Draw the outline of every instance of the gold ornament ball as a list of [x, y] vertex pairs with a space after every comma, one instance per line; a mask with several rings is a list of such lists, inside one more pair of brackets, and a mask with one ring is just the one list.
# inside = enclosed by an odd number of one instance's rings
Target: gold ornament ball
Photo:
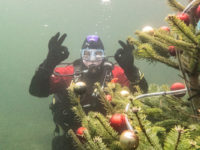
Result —
[[127, 97], [128, 95], [129, 97], [129, 92], [125, 90], [123, 90], [120, 92], [121, 96]]
[[86, 89], [86, 84], [84, 82], [78, 81], [80, 82], [76, 82], [74, 86], [74, 92], [78, 94], [82, 94], [85, 93]]
[[135, 132], [130, 130], [125, 130], [125, 132], [124, 130], [120, 136], [120, 143], [122, 147], [123, 148], [127, 150], [133, 150], [137, 148], [139, 144], [139, 139]]
[[147, 34], [153, 35], [154, 33], [154, 29], [150, 26], [145, 26], [142, 30], [142, 32], [149, 33]]

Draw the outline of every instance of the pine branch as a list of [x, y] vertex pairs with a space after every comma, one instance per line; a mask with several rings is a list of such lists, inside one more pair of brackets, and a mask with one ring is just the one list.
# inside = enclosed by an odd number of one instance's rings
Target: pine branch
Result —
[[142, 44], [142, 43], [137, 40], [134, 38], [130, 36], [127, 38], [128, 43], [133, 46], [138, 46]]
[[184, 69], [191, 73], [192, 73], [194, 66], [194, 59], [192, 57], [188, 57], [184, 55], [181, 56], [181, 61]]
[[189, 50], [193, 52], [195, 52], [196, 45], [192, 43], [187, 42], [182, 40], [176, 39], [174, 37], [167, 35], [162, 34], [159, 32], [155, 32], [154, 34], [154, 38], [155, 37], [159, 38], [165, 41], [168, 45], [169, 46], [173, 45], [174, 46], [181, 50], [188, 52], [187, 51]]
[[152, 49], [151, 45], [147, 44], [142, 44], [139, 48], [138, 46], [138, 51], [136, 53], [137, 55], [144, 58], [149, 59], [156, 61], [158, 61], [167, 65], [176, 69], [178, 69], [179, 68], [177, 63], [174, 62], [161, 56], [157, 55], [155, 51]]
[[101, 103], [105, 106], [104, 107], [108, 114], [112, 113], [110, 114], [114, 113], [114, 108], [113, 107], [107, 99], [106, 101], [104, 90], [103, 92], [103, 88], [102, 90], [99, 83], [96, 83], [95, 85], [97, 90], [99, 93]]
[[135, 34], [141, 39], [144, 39], [141, 41], [148, 41], [148, 43], [150, 43], [155, 50], [156, 48], [156, 52], [161, 55], [167, 57], [169, 57], [168, 52], [168, 45], [162, 42], [161, 43], [159, 39], [155, 39], [154, 36], [152, 36], [146, 33], [137, 31], [136, 32]]
[[104, 142], [109, 143], [111, 143], [111, 141], [116, 140], [117, 134], [110, 126], [107, 119], [105, 119], [103, 115], [103, 118], [102, 116], [100, 122], [99, 119], [95, 116], [99, 115], [97, 116], [101, 116], [96, 113], [97, 112], [90, 112], [89, 115], [90, 117], [88, 119], [88, 128], [90, 132], [93, 137], [96, 136], [102, 137]]
[[179, 68], [183, 76], [184, 80], [186, 84], [187, 89], [189, 89], [189, 83], [187, 82], [188, 80], [187, 79], [185, 70], [183, 68], [182, 62], [180, 56], [181, 58], [180, 52], [177, 52], [176, 50], [176, 55], [178, 56]]
[[95, 137], [93, 140], [97, 145], [99, 149], [97, 150], [108, 150], [108, 149], [104, 143], [103, 142], [101, 138], [99, 137]]
[[[189, 89], [189, 85], [190, 85], [187, 78], [185, 70], [183, 68], [182, 62], [180, 56], [181, 58], [180, 52], [176, 52], [177, 57], [178, 55], [179, 68], [183, 76], [187, 89]], [[193, 109], [193, 113], [195, 116], [195, 109], [193, 101], [191, 101], [192, 111]], [[190, 92], [189, 93], [191, 96]]]
[[145, 136], [150, 144], [153, 148], [155, 147], [152, 142], [146, 131], [146, 130], [143, 125], [141, 121], [137, 111], [134, 112], [138, 121], [140, 127]]
[[[134, 46], [134, 47], [136, 48], [136, 47], [139, 47], [142, 43], [141, 42], [130, 36], [127, 38], [127, 40], [130, 45]], [[136, 59], [141, 59], [141, 57], [138, 57], [138, 55], [135, 54], [135, 51], [133, 51], [134, 54], [133, 54]], [[135, 47], [135, 46], [137, 46]]]
[[108, 122], [105, 118], [105, 117], [100, 114], [101, 113], [96, 113], [95, 116], [95, 118], [99, 121], [106, 131], [110, 136], [110, 138], [111, 136], [113, 140], [118, 140], [119, 138], [117, 132], [115, 132]]
[[196, 45], [200, 44], [199, 43], [199, 42], [196, 36], [195, 35], [187, 25], [182, 21], [175, 16], [171, 15], [169, 15], [166, 19], [166, 20], [169, 24], [173, 32], [178, 33], [176, 34], [183, 36], [181, 37], [187, 40], [188, 40]]
[[177, 139], [175, 147], [175, 150], [179, 149], [178, 148], [178, 146], [180, 142], [181, 134], [183, 133], [183, 129], [180, 127], [176, 127], [176, 129], [178, 133]]
[[102, 128], [100, 122], [99, 124], [98, 120], [97, 120], [93, 117], [93, 113], [95, 112], [89, 112], [88, 117], [87, 115], [88, 129], [89, 130], [92, 137], [96, 136], [97, 134], [99, 136], [100, 134], [103, 138], [103, 136], [107, 137], [107, 135], [106, 135], [102, 132]]
[[84, 146], [80, 141], [72, 129], [71, 128], [68, 132], [68, 133], [73, 139], [76, 144], [76, 146], [77, 146], [79, 150], [85, 150], [85, 147]]
[[[189, 128], [191, 132], [190, 132], [190, 135], [192, 139], [195, 139], [196, 138], [199, 139], [197, 141], [199, 141], [199, 144], [200, 144], [200, 125], [199, 124], [192, 124], [189, 126]], [[199, 138], [198, 137], [199, 137]], [[199, 146], [200, 146], [200, 145]]]
[[[134, 125], [137, 131], [138, 130], [140, 134], [140, 136], [143, 136], [145, 137], [142, 137], [143, 140], [146, 138], [148, 142], [152, 147], [153, 149], [157, 150], [161, 150], [162, 148], [160, 144], [160, 140], [158, 138], [158, 134], [163, 135], [163, 132], [165, 132], [165, 129], [161, 127], [152, 126], [152, 125], [148, 120], [147, 122], [146, 117], [143, 113], [141, 109], [141, 115], [139, 116], [138, 112], [140, 109], [141, 108], [135, 107], [134, 108], [133, 106], [132, 111], [135, 115], [136, 118], [133, 120], [137, 120], [138, 124], [136, 126], [136, 124]], [[142, 123], [141, 119], [145, 121]], [[139, 130], [137, 127], [139, 123]], [[130, 114], [129, 113], [129, 118], [131, 118]], [[142, 130], [143, 135], [141, 133]], [[145, 142], [147, 145], [146, 141], [146, 139]], [[135, 101], [134, 102], [135, 104]]]
[[85, 117], [86, 117], [86, 115], [83, 109], [82, 108], [81, 104], [76, 105], [78, 106], [74, 106], [73, 105], [72, 110], [75, 114], [78, 120], [80, 120]]
[[119, 140], [117, 141], [113, 141], [109, 147], [111, 150], [122, 150], [121, 145]]
[[72, 83], [68, 89], [68, 94], [70, 98], [70, 101], [73, 106], [72, 108], [71, 108], [74, 113], [75, 113], [77, 118], [79, 119], [77, 120], [80, 120], [86, 116], [86, 115], [80, 103], [80, 96], [78, 96], [74, 93], [73, 89], [74, 83]]
[[98, 150], [99, 147], [98, 146], [92, 139], [90, 134], [89, 134], [88, 130], [85, 130], [84, 133], [84, 137], [87, 141], [87, 143], [89, 147], [90, 150]]
[[160, 118], [161, 117], [163, 113], [162, 109], [158, 108], [148, 108], [144, 110], [144, 113], [148, 116], [146, 117], [155, 118]]
[[181, 127], [180, 126], [176, 126], [175, 128], [170, 131], [166, 138], [164, 145], [164, 150], [174, 150], [172, 149], [177, 150], [177, 149], [184, 150], [188, 150], [191, 146], [190, 141], [189, 143], [190, 139], [189, 130], [185, 130]]
[[164, 141], [164, 137], [166, 136], [166, 129], [165, 129], [162, 127], [154, 126], [154, 125], [149, 128], [151, 129], [146, 131], [148, 131], [148, 134], [152, 140], [153, 144], [155, 145], [155, 149], [159, 150], [163, 150], [162, 149], [161, 143]]
[[168, 0], [169, 7], [170, 6], [171, 6], [173, 10], [181, 12], [184, 10], [184, 6], [179, 3], [175, 0]]

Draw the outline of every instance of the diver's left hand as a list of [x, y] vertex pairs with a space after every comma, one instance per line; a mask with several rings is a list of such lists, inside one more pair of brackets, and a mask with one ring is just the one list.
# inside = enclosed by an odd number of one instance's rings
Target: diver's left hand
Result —
[[129, 44], [128, 42], [126, 43], [124, 43], [124, 42], [120, 40], [118, 41], [122, 48], [119, 48], [116, 52], [114, 58], [115, 56], [115, 59], [119, 65], [119, 66], [123, 68], [125, 72], [127, 72], [131, 70], [132, 70], [132, 69], [134, 65], [133, 62], [134, 64], [134, 60], [133, 53], [132, 53], [134, 49], [134, 46]]

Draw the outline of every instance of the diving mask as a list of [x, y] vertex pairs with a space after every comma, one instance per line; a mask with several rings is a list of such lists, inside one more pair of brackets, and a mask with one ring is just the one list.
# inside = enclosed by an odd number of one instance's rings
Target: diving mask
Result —
[[104, 50], [102, 49], [82, 49], [82, 53], [81, 54], [83, 62], [87, 67], [91, 65], [93, 65], [97, 66], [101, 64], [105, 56], [104, 54]]
[[102, 49], [83, 49], [82, 52], [82, 59], [86, 61], [102, 61], [103, 60], [105, 56], [104, 55], [104, 50]]

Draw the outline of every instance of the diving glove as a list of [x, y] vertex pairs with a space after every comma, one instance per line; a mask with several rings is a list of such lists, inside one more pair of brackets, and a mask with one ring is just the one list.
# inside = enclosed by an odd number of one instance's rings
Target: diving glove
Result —
[[139, 74], [139, 70], [134, 64], [134, 59], [133, 54], [134, 46], [129, 44], [127, 41], [127, 43], [123, 43], [125, 42], [119, 40], [119, 44], [120, 44], [122, 48], [120, 48], [116, 51], [115, 55], [115, 59], [119, 65], [124, 71], [127, 77], [130, 81], [133, 81], [138, 80], [140, 75]]
[[48, 71], [53, 71], [53, 70], [56, 66], [57, 65], [62, 61], [68, 58], [69, 54], [68, 48], [62, 45], [62, 44], [64, 41], [67, 35], [65, 34], [63, 34], [60, 38], [60, 34], [59, 32], [49, 40], [48, 47], [49, 51], [47, 57], [45, 61], [45, 68], [48, 69], [50, 70]]

